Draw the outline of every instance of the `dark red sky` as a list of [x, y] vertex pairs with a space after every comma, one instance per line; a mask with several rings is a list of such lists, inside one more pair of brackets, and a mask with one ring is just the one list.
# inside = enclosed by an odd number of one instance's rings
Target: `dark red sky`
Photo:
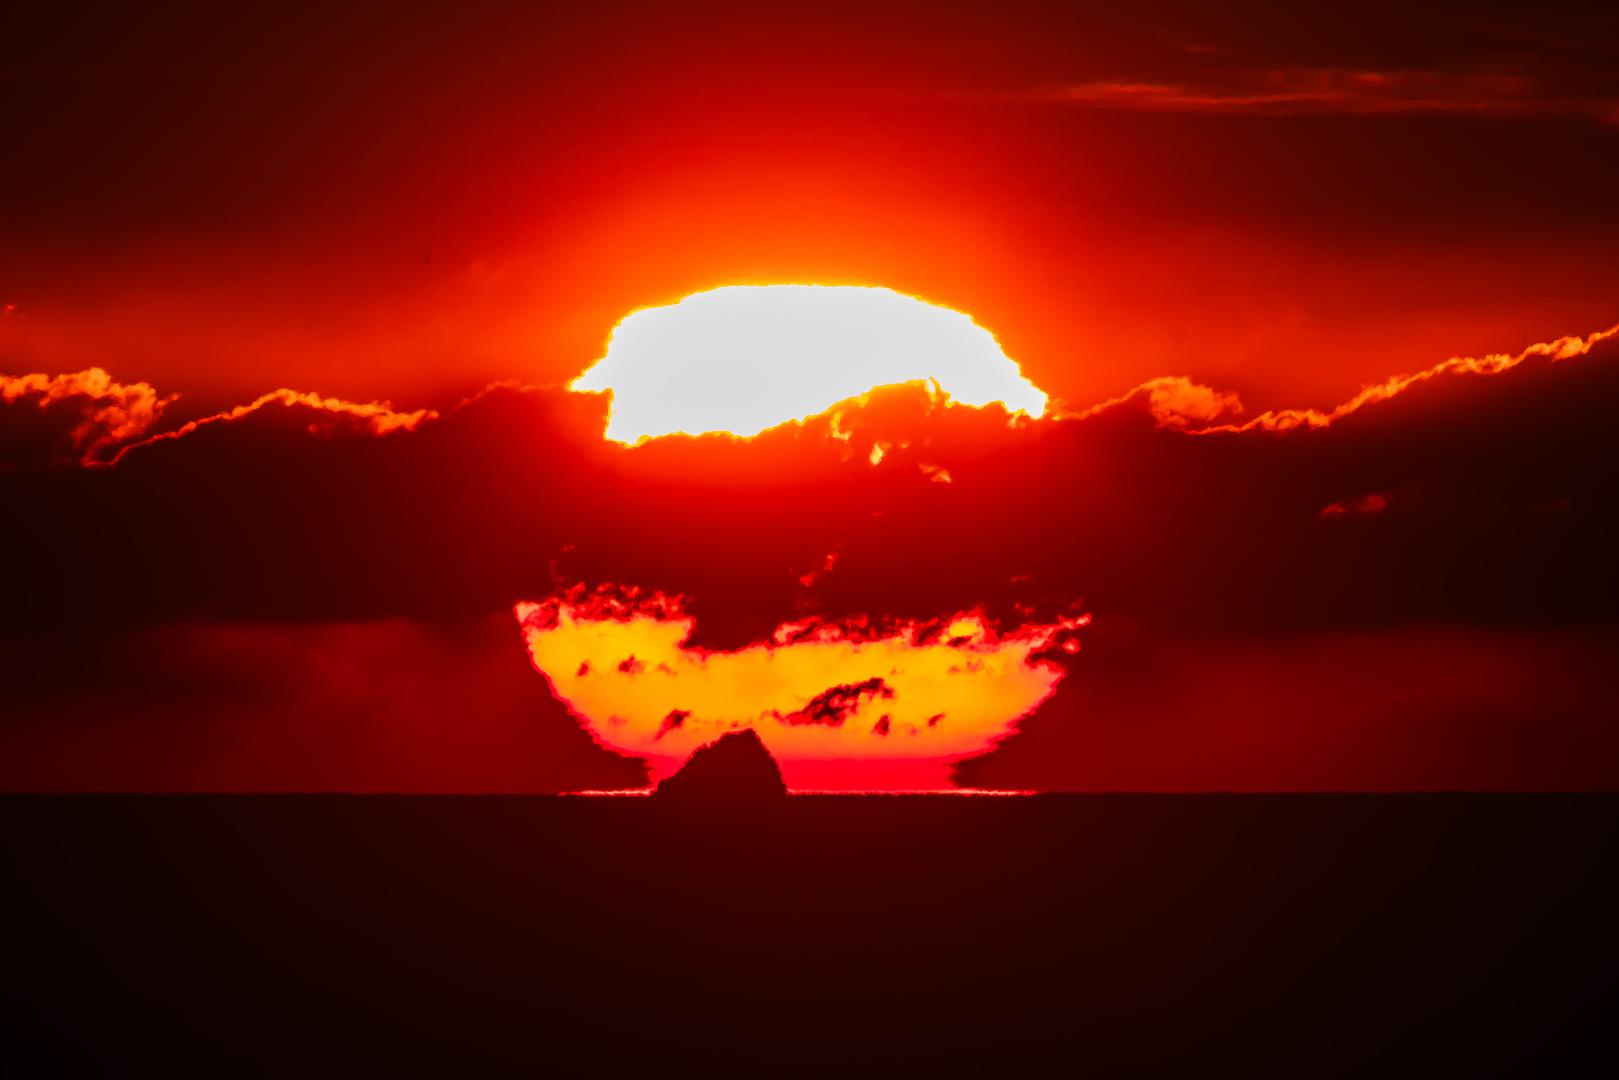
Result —
[[[9, 23], [0, 45], [7, 167], [0, 171], [0, 376], [108, 370], [111, 383], [6, 379], [0, 429], [8, 597], [0, 616], [0, 789], [551, 790], [636, 784], [641, 768], [595, 747], [529, 669], [509, 609], [571, 578], [639, 584], [687, 596], [708, 646], [739, 647], [793, 617], [926, 619], [978, 604], [1001, 619], [1082, 599], [1096, 621], [1056, 696], [1003, 748], [961, 769], [974, 785], [1063, 789], [1613, 788], [1619, 781], [1614, 635], [1616, 338], [1480, 375], [1448, 370], [1312, 429], [1209, 432], [1181, 397], [1132, 388], [1167, 375], [1238, 393], [1248, 410], [1336, 406], [1390, 376], [1604, 329], [1619, 318], [1619, 19], [1601, 5], [998, 5], [598, 5], [568, 13], [525, 6], [55, 9]], [[748, 443], [682, 442], [626, 450], [601, 441], [602, 403], [550, 389], [595, 361], [620, 315], [710, 286], [767, 281], [879, 283], [972, 313], [1038, 385], [1088, 416], [1009, 430], [997, 415], [935, 410], [903, 394], [852, 413], [849, 447], [813, 424]], [[279, 388], [444, 413], [418, 419], [295, 397], [115, 456], [120, 447]], [[453, 406], [501, 379], [530, 386]], [[914, 440], [871, 467], [870, 442]], [[832, 551], [837, 569], [801, 585]]]

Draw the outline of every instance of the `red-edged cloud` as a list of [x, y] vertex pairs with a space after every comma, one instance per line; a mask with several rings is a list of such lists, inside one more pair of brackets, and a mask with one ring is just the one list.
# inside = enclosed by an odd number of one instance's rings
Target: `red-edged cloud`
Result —
[[309, 434], [316, 435], [330, 432], [334, 424], [340, 423], [351, 429], [375, 435], [384, 435], [403, 430], [413, 430], [424, 421], [438, 418], [438, 411], [431, 409], [398, 412], [387, 402], [359, 403], [283, 388], [262, 395], [250, 403], [187, 422], [174, 430], [159, 433], [121, 447], [111, 460], [113, 464], [132, 451], [159, 441], [182, 438], [206, 426], [239, 420], [268, 407], [310, 410]]
[[1071, 415], [1073, 419], [1083, 419], [1123, 406], [1142, 404], [1161, 427], [1181, 429], [1205, 426], [1220, 418], [1243, 412], [1243, 406], [1237, 394], [1208, 387], [1181, 376], [1166, 376], [1147, 381], [1125, 394]]
[[[11, 472], [0, 479], [12, 516], [0, 539], [0, 563], [14, 568], [0, 634], [53, 637], [55, 654], [113, 657], [155, 625], [347, 624], [395, 618], [426, 626], [505, 616], [508, 648], [523, 651], [508, 622], [514, 602], [555, 596], [575, 582], [635, 583], [682, 602], [667, 654], [614, 651], [541, 667], [591, 724], [611, 725], [619, 689], [663, 679], [658, 665], [747, 664], [828, 628], [906, 626], [975, 611], [1000, 634], [1051, 623], [1078, 601], [1095, 616], [1098, 637], [1123, 624], [1140, 628], [1143, 652], [1179, 658], [1259, 642], [1241, 663], [1254, 693], [1243, 707], [1206, 709], [1210, 733], [1174, 735], [1202, 748], [1203, 775], [1279, 786], [1311, 775], [1301, 755], [1337, 753], [1353, 735], [1345, 722], [1261, 763], [1215, 752], [1221, 730], [1251, 739], [1292, 721], [1279, 704], [1321, 693], [1376, 709], [1370, 690], [1327, 663], [1283, 670], [1274, 643], [1447, 627], [1484, 635], [1619, 623], [1619, 595], [1610, 566], [1619, 513], [1611, 409], [1619, 394], [1619, 335], [1609, 331], [1476, 360], [1454, 360], [1374, 386], [1338, 408], [1233, 420], [1235, 398], [1184, 380], [1158, 380], [1097, 408], [1034, 419], [952, 404], [918, 386], [889, 390], [748, 439], [671, 437], [630, 448], [605, 440], [602, 396], [541, 389], [497, 388], [437, 417], [295, 397], [275, 399], [145, 443], [110, 468]], [[1072, 705], [1076, 674], [1096, 670], [1088, 647], [1047, 700], [987, 755], [956, 764], [967, 783], [1024, 787], [1107, 785], [1074, 749], [1129, 720], [1130, 656], [1121, 656], [1096, 707]], [[909, 691], [889, 670], [858, 668], [803, 682], [759, 705], [763, 715], [844, 717], [842, 729], [876, 745], [949, 730], [950, 708], [894, 713]], [[1588, 781], [1605, 745], [1565, 703], [1536, 723], [1585, 725], [1527, 778], [1544, 785]], [[633, 721], [660, 750], [714, 719], [700, 700], [637, 703]], [[8, 715], [43, 720], [49, 699], [8, 700]], [[1557, 677], [1600, 685], [1606, 674], [1575, 664]], [[1376, 787], [1376, 757], [1342, 774]], [[1511, 786], [1510, 756], [1496, 755], [1492, 782]], [[1413, 688], [1413, 671], [1395, 664], [1387, 677]], [[466, 684], [463, 707], [477, 708], [481, 690]], [[1443, 634], [1405, 638], [1438, 650]], [[839, 725], [780, 723], [813, 734]], [[311, 436], [322, 421], [347, 437]], [[1379, 755], [1401, 741], [1378, 734]], [[1501, 701], [1530, 702], [1522, 686]]]
[[1418, 372], [1394, 376], [1381, 383], [1366, 387], [1351, 399], [1330, 410], [1300, 409], [1269, 410], [1244, 422], [1210, 426], [1201, 430], [1226, 432], [1260, 430], [1279, 431], [1297, 428], [1322, 428], [1369, 405], [1387, 400], [1425, 382], [1451, 376], [1497, 375], [1530, 361], [1541, 360], [1553, 362], [1584, 356], [1601, 343], [1619, 335], [1619, 325], [1584, 336], [1565, 336], [1550, 342], [1532, 344], [1517, 354], [1490, 354], [1479, 358], [1455, 357]]
[[141, 436], [157, 423], [165, 407], [172, 401], [146, 382], [120, 383], [99, 367], [55, 376], [37, 373], [14, 376], [0, 375], [0, 403], [3, 407], [5, 437], [0, 442], [0, 466], [87, 464], [99, 461], [109, 450]]
[[120, 383], [102, 368], [53, 376], [37, 373], [14, 376], [0, 375], [0, 407], [4, 407], [4, 438], [0, 440], [0, 467], [83, 466], [114, 465], [133, 450], [159, 442], [182, 438], [208, 426], [240, 420], [268, 408], [278, 407], [307, 412], [306, 428], [310, 435], [327, 434], [339, 427], [378, 436], [411, 429], [440, 415], [434, 409], [396, 410], [387, 402], [360, 403], [287, 388], [273, 390], [248, 403], [187, 421], [169, 430], [156, 430], [178, 395], [164, 395], [146, 382]]

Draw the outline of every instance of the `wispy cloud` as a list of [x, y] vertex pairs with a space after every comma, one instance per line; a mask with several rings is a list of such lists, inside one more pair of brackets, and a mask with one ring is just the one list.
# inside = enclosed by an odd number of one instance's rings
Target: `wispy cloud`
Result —
[[1553, 85], [1556, 80], [1518, 73], [1460, 73], [1431, 70], [1368, 70], [1339, 67], [1278, 67], [1218, 71], [1174, 81], [1120, 78], [1077, 83], [1050, 89], [1042, 95], [1049, 100], [1093, 107], [1148, 112], [1385, 115], [1408, 114], [1455, 114], [1489, 116], [1561, 115], [1588, 116], [1605, 123], [1619, 123], [1619, 94]]

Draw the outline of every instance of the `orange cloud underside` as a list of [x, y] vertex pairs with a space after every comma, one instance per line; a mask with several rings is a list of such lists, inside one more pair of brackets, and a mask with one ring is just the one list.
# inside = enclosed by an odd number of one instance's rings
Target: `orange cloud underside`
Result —
[[754, 728], [778, 760], [790, 786], [800, 788], [945, 787], [949, 763], [990, 748], [1052, 694], [1064, 673], [1047, 651], [1077, 649], [1073, 634], [1087, 620], [1082, 616], [1001, 633], [975, 613], [870, 635], [851, 628], [789, 624], [779, 627], [773, 639], [731, 651], [708, 651], [688, 646], [696, 621], [674, 609], [604, 610], [600, 603], [521, 603], [515, 609], [533, 664], [600, 742], [623, 753], [647, 757], [656, 775], [667, 775], [696, 748], [731, 730]]

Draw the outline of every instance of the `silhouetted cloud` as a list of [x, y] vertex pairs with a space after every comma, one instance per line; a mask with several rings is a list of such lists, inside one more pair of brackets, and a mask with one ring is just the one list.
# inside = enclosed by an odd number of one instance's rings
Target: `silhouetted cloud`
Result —
[[99, 367], [82, 371], [52, 377], [39, 373], [16, 376], [0, 375], [0, 469], [87, 464], [96, 461], [113, 448], [142, 435], [155, 424], [172, 398], [162, 396], [148, 383], [119, 383]]
[[[985, 605], [997, 622], [1025, 622], [1013, 606], [1091, 600], [1100, 618], [1113, 609], [1178, 622], [1279, 624], [1564, 612], [1608, 611], [1612, 596], [1585, 572], [1611, 510], [1608, 430], [1616, 337], [1611, 331], [1480, 359], [1455, 359], [1369, 388], [1337, 409], [1276, 411], [1233, 423], [1234, 395], [1160, 378], [1105, 405], [1059, 419], [1010, 421], [1001, 410], [955, 408], [906, 387], [747, 440], [671, 437], [630, 450], [601, 439], [605, 400], [556, 390], [497, 388], [438, 418], [309, 396], [277, 395], [133, 446], [111, 468], [6, 480], [18, 524], [0, 543], [10, 563], [33, 568], [6, 613], [16, 624], [57, 620], [100, 597], [90, 566], [125, 566], [115, 620], [156, 621], [177, 616], [322, 618], [491, 613], [574, 580], [631, 583], [685, 598], [708, 643], [748, 644], [803, 616], [928, 618]], [[1323, 509], [1379, 494], [1391, 509], [1354, 535], [1324, 528]]]
[[[1156, 380], [1101, 407], [1039, 421], [948, 405], [918, 388], [900, 388], [749, 440], [672, 437], [631, 449], [602, 440], [605, 400], [560, 390], [497, 388], [435, 418], [367, 407], [333, 409], [325, 399], [277, 399], [126, 451], [114, 467], [9, 472], [0, 481], [10, 514], [0, 558], [11, 571], [0, 629], [70, 641], [139, 641], [162, 625], [327, 624], [398, 618], [433, 624], [508, 615], [515, 600], [550, 596], [576, 580], [642, 586], [648, 595], [675, 596], [696, 624], [690, 650], [749, 648], [834, 625], [850, 633], [976, 609], [991, 625], [1027, 626], [1083, 603], [1101, 628], [1129, 622], [1167, 655], [1186, 656], [1195, 642], [1376, 639], [1443, 625], [1464, 636], [1613, 624], [1619, 611], [1611, 558], [1619, 528], [1619, 454], [1610, 413], [1619, 396], [1619, 337], [1608, 331], [1497, 356], [1451, 361], [1371, 387], [1337, 409], [1269, 412], [1243, 421], [1234, 396], [1179, 379]], [[1069, 685], [1091, 658], [1061, 653], [1070, 681], [1005, 748], [1057, 739], [1051, 724], [1087, 724]], [[1260, 713], [1277, 718], [1262, 689], [1294, 676], [1268, 667], [1257, 651], [1249, 667]], [[1319, 664], [1306, 682], [1324, 694], [1350, 677]], [[623, 653], [587, 669], [610, 678]], [[1213, 710], [1210, 723], [1236, 724], [1239, 715]], [[691, 703], [664, 701], [654, 720]], [[1386, 678], [1413, 681], [1396, 665]]]
[[1243, 423], [1232, 423], [1211, 429], [1234, 431], [1258, 429], [1283, 430], [1299, 427], [1324, 427], [1370, 404], [1387, 400], [1425, 381], [1448, 376], [1500, 374], [1526, 362], [1536, 360], [1557, 361], [1582, 356], [1619, 334], [1619, 327], [1612, 327], [1583, 337], [1566, 336], [1547, 343], [1532, 344], [1518, 354], [1491, 354], [1481, 358], [1455, 357], [1422, 371], [1392, 377], [1381, 383], [1366, 387], [1354, 397], [1331, 410], [1297, 409], [1270, 410]]
[[346, 425], [351, 429], [375, 435], [384, 435], [401, 430], [413, 430], [425, 420], [436, 419], [439, 413], [431, 408], [405, 412], [394, 410], [388, 402], [359, 403], [283, 388], [263, 395], [247, 404], [189, 421], [179, 427], [121, 447], [113, 459], [114, 463], [125, 454], [156, 441], [182, 438], [208, 425], [236, 421], [268, 407], [306, 410], [311, 414], [308, 429], [310, 435], [328, 433], [337, 425]]
[[1093, 406], [1073, 415], [1073, 419], [1084, 419], [1118, 407], [1142, 403], [1161, 427], [1179, 428], [1206, 425], [1219, 418], [1242, 413], [1243, 407], [1237, 394], [1208, 387], [1181, 376], [1166, 376], [1147, 381], [1124, 395]]
[[860, 682], [831, 687], [812, 698], [800, 709], [784, 714], [776, 714], [782, 722], [788, 724], [823, 724], [837, 727], [863, 706], [876, 699], [892, 699], [896, 692], [879, 675]]

